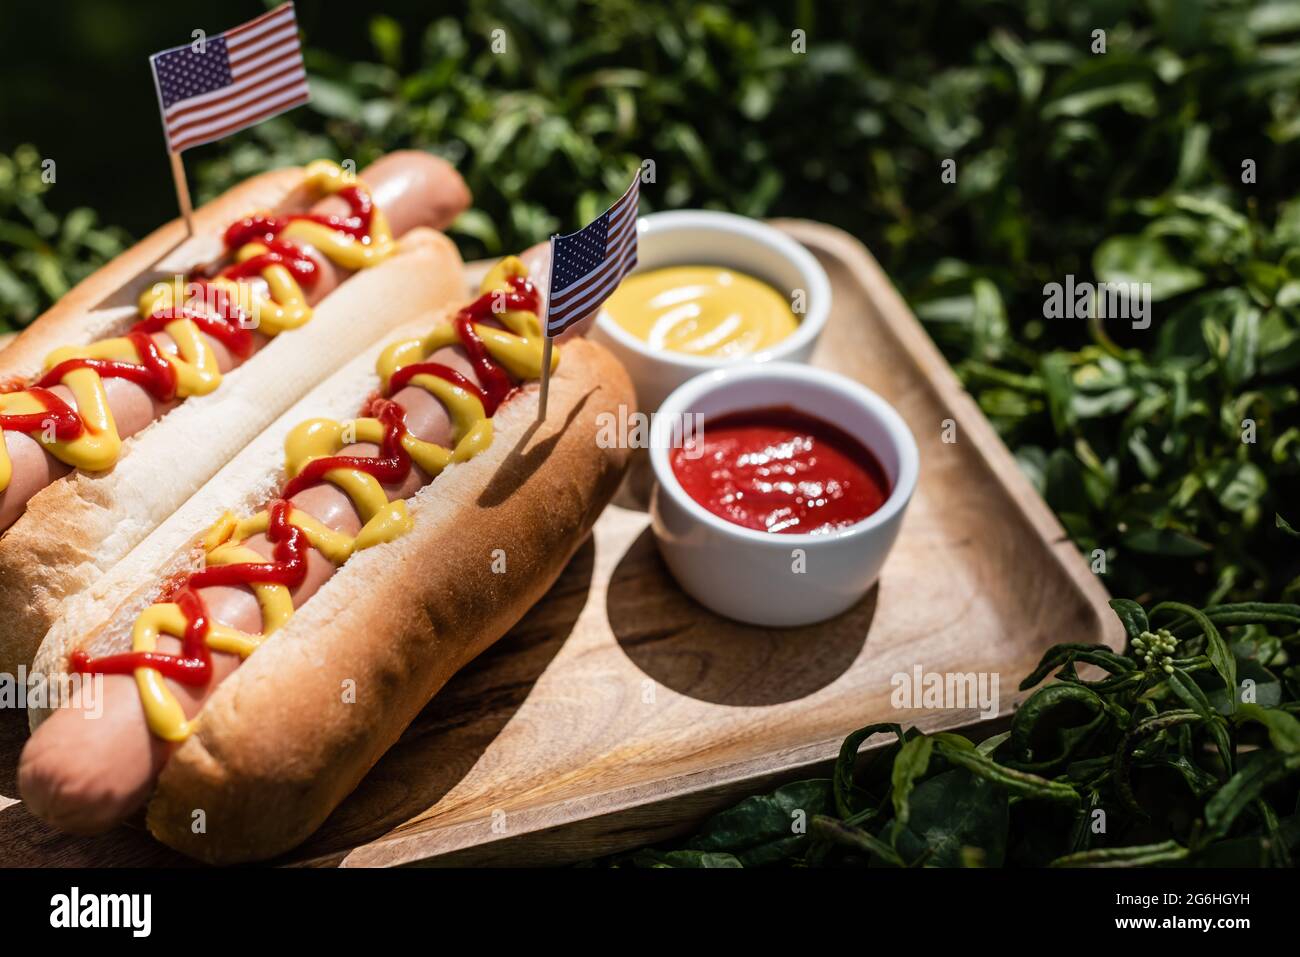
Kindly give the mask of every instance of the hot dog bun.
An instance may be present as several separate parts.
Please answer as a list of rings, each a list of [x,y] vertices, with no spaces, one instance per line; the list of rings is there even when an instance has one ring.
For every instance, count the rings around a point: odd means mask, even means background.
[[[73,472],[36,492],[17,521],[0,536],[0,671],[10,673],[31,662],[37,646],[69,598],[88,588],[298,397],[365,347],[422,312],[460,297],[464,288],[463,265],[453,243],[439,232],[421,226],[400,237],[398,250],[379,264],[356,273],[317,304],[308,325],[276,336],[243,364],[227,372],[220,387],[208,395],[191,397],[124,442],[122,455],[110,472]],[[138,318],[136,299],[151,284],[221,259],[225,226],[257,209],[300,210],[309,206],[301,169],[294,168],[256,176],[195,212],[195,237],[182,241],[184,225],[173,221],[88,278],[0,353],[0,379],[30,379],[39,374],[51,349],[80,344],[119,334]],[[419,165],[445,176],[468,198],[461,180],[443,161],[421,154]],[[413,195],[428,195],[427,184],[415,188]],[[458,200],[457,189],[447,188],[443,195]]]
[[[536,424],[538,384],[527,384],[496,411],[492,446],[466,463],[452,466],[408,500],[415,528],[395,541],[358,552],[215,691],[199,713],[198,729],[169,758],[148,808],[148,827],[159,839],[190,856],[216,864],[269,858],[297,844],[319,826],[451,675],[511,627],[553,582],[618,486],[629,453],[597,446],[597,416],[634,403],[630,382],[619,364],[599,346],[577,339],[563,345],[560,367],[552,379],[548,420]],[[36,668],[57,674],[77,648],[97,655],[127,650],[133,621],[160,593],[162,579],[189,566],[197,534],[224,511],[249,512],[273,498],[283,479],[283,439],[298,422],[318,416],[348,417],[378,385],[370,349],[289,410],[112,570],[94,596],[81,595],[44,641]],[[493,574],[493,549],[506,552],[506,573]],[[192,824],[201,809],[206,828],[196,834]],[[355,702],[345,702],[344,687],[355,687]],[[427,332],[430,319],[412,329]]]

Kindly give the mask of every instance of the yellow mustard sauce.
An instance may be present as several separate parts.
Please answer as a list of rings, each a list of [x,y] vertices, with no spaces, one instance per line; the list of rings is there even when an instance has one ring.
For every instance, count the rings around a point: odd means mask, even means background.
[[[110,410],[103,379],[93,369],[74,369],[61,380],[72,392],[85,429],[74,440],[62,441],[38,431],[29,433],[53,456],[71,467],[98,472],[113,467],[123,444]],[[271,337],[309,322],[312,312],[301,286],[286,267],[272,264],[260,272],[266,286],[221,277],[208,283],[209,288],[222,290],[247,315],[258,317],[258,331]],[[280,234],[281,239],[306,241],[343,269],[360,270],[388,258],[397,246],[382,211],[374,210],[366,242],[327,226],[304,220],[293,221]],[[214,391],[222,380],[215,355],[197,324],[189,319],[176,319],[163,327],[176,343],[179,354],[163,353],[176,374],[176,397],[181,399]],[[44,360],[47,372],[68,359],[84,358],[140,363],[142,359],[129,337],[116,337],[82,346],[57,348]],[[305,171],[306,186],[318,196],[330,195],[352,185],[364,185],[337,164],[324,160],[311,163]],[[185,279],[151,285],[139,298],[139,313],[144,319],[163,309],[185,304]],[[27,390],[0,394],[0,416],[45,412],[45,406]],[[12,477],[12,462],[0,435],[0,492],[7,488]],[[264,244],[252,241],[235,252],[234,260],[240,263],[267,250]]]
[[[390,502],[377,478],[359,469],[337,468],[325,473],[324,478],[351,498],[364,524],[356,537],[331,529],[299,509],[291,509],[288,521],[336,566],[341,566],[357,551],[399,538],[413,527],[405,499]],[[407,432],[401,442],[414,463],[436,478],[449,464],[467,461],[492,445],[493,425],[478,397],[442,378],[426,373],[413,376],[408,385],[425,389],[445,405],[455,426],[452,449],[423,441]],[[290,432],[285,441],[287,478],[294,478],[314,459],[336,455],[353,442],[381,443],[386,429],[378,418],[358,418],[347,422],[318,418],[303,421]],[[544,338],[539,317],[531,311],[506,311],[494,317],[506,328],[473,325],[489,354],[519,380],[540,379]],[[245,633],[210,620],[205,641],[210,648],[247,657],[295,612],[288,586],[269,582],[252,584],[262,615],[262,630],[256,634]],[[151,733],[170,742],[181,742],[193,732],[198,719],[189,720],[158,669],[142,667],[133,671]],[[270,520],[268,508],[242,520],[227,512],[204,535],[201,542],[207,565],[258,564],[267,561],[243,543],[251,536],[267,531]],[[392,376],[407,365],[424,362],[437,350],[459,342],[452,322],[439,322],[428,335],[392,343],[379,355],[377,370],[385,393]],[[134,624],[132,649],[136,652],[154,652],[161,634],[183,639],[189,623],[179,603],[159,602],[146,609]],[[526,266],[516,257],[506,257],[484,277],[479,294],[508,290],[511,277],[527,277]],[[559,365],[558,347],[552,356],[552,372]]]
[[[689,355],[727,358],[750,355],[765,350],[792,334],[799,323],[787,300],[774,287],[741,272],[713,266],[678,266],[656,269],[626,277],[607,302],[604,309],[619,326],[655,348]]]

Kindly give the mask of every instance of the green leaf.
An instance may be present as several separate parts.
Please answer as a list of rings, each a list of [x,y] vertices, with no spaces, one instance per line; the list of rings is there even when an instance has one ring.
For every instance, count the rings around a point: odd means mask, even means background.
[[[1057,353],[1052,353],[1042,358],[1039,366],[1040,374],[1048,396],[1054,429],[1058,436],[1065,436],[1074,424],[1073,413],[1073,398],[1075,389],[1067,355]],[[1076,469],[1078,465],[1068,458],[1068,453],[1061,449],[1053,451],[1053,459],[1063,455]],[[1049,490],[1052,477],[1049,472]]]
[[[1048,458],[1046,476],[1046,498],[1058,514],[1086,516],[1090,514],[1091,506],[1082,468],[1077,459],[1064,449],[1055,449]]]
[[[1268,490],[1268,479],[1259,467],[1250,462],[1235,461],[1223,463],[1210,474],[1209,485],[1222,506],[1230,512],[1241,513],[1258,507]]]
[[[1004,743],[1010,738],[1010,732],[1003,732],[1003,733],[992,736],[979,743],[976,750],[980,754],[988,757],[992,757],[993,753]]]
[[[1039,689],[1016,711],[1012,721],[1010,744],[1016,767],[1025,771],[1039,771],[1046,773],[1059,768],[1077,756],[1115,718],[1106,702],[1097,692],[1074,683],[1054,683]],[[1058,795],[1043,794],[1056,800]]]
[[[916,782],[926,774],[934,744],[933,739],[924,735],[918,735],[905,743],[895,758],[892,771],[892,800],[895,812],[896,827],[902,827],[907,824],[910,814],[909,798]]]
[[[1006,791],[988,779],[960,768],[934,776],[917,784],[910,797],[910,823],[897,834],[896,845],[902,857],[909,861],[923,860],[927,866],[955,867],[964,864],[963,848],[976,848],[982,851],[985,865],[993,867],[1001,866],[1005,858],[1009,811]]]
[[[1252,721],[1262,724],[1267,728],[1272,746],[1279,751],[1288,755],[1300,755],[1300,720],[1290,713],[1273,708],[1265,708],[1249,702],[1238,706],[1236,718],[1237,722]]]
[[[1253,703],[1266,708],[1276,707],[1282,702],[1283,694],[1282,684],[1272,672],[1253,659],[1241,657],[1241,649],[1234,644],[1233,649],[1237,662],[1237,687],[1233,689],[1225,687],[1213,688],[1206,694],[1217,712],[1226,716],[1231,716],[1244,701],[1246,681],[1252,682]]]
[[[1149,817],[1148,812],[1139,802],[1131,783],[1130,776],[1136,749],[1149,739],[1166,737],[1183,726],[1202,721],[1201,715],[1191,708],[1159,712],[1136,722],[1125,733],[1110,760],[1110,772],[1116,795],[1121,805],[1140,818]]]
[[[1218,629],[1204,612],[1185,604],[1177,602],[1164,602],[1152,609],[1152,615],[1156,616],[1165,611],[1170,611],[1190,617],[1195,623],[1207,640],[1207,654],[1215,669],[1227,687],[1235,690],[1237,686],[1235,658]]]
[[[906,863],[891,846],[865,830],[825,816],[817,816],[812,821],[813,833],[818,837],[878,859],[889,865],[900,868],[907,867]]]
[[[1204,274],[1173,255],[1163,241],[1157,237],[1138,235],[1119,235],[1105,240],[1097,249],[1093,258],[1093,271],[1102,282],[1120,284],[1150,284],[1150,294],[1152,302],[1160,302],[1201,287],[1205,282]]]
[[[1228,358],[1225,363],[1225,373],[1231,385],[1238,386],[1254,377],[1257,368],[1259,351],[1259,330],[1261,315],[1260,310],[1252,306],[1244,306],[1234,315],[1230,330]]]
[[[313,110],[327,117],[342,119],[354,119],[360,114],[362,103],[360,95],[346,85],[328,78],[317,75],[313,75],[308,78],[311,95],[310,105]]]
[[[1120,540],[1124,546],[1134,551],[1146,554],[1173,557],[1193,557],[1203,555],[1212,551],[1212,545],[1184,532],[1165,528],[1137,527],[1123,533]]]
[[[835,765],[833,777],[833,791],[835,806],[841,818],[851,818],[860,810],[863,798],[854,786],[854,773],[856,769],[858,750],[866,740],[879,733],[893,733],[901,746],[904,742],[902,728],[894,723],[878,723],[861,728],[847,736],[842,745]]]
[[[1139,845],[1116,848],[1102,848],[1066,855],[1053,861],[1051,867],[1094,867],[1099,868],[1144,867],[1182,863],[1188,856],[1188,850],[1173,840],[1155,844]]]
[[[1226,725],[1207,695],[1184,670],[1174,667],[1168,677],[1168,683],[1179,699],[1200,716],[1206,729],[1214,739],[1221,761],[1227,773],[1231,774],[1234,766],[1234,749],[1227,733]]]
[[[1046,800],[1076,806],[1081,802],[1076,788],[1065,782],[1050,780],[1034,774],[1006,767],[972,749],[962,749],[951,747],[941,740],[938,744],[941,755],[950,762],[1021,797]]]
[[[383,61],[389,66],[395,69],[399,67],[402,59],[402,28],[397,21],[387,15],[377,15],[371,18],[369,26],[371,42]]]
[[[1114,675],[1122,675],[1132,672],[1135,666],[1129,658],[1113,653],[1105,644],[1063,643],[1054,646],[1046,652],[1033,672],[1020,682],[1019,689],[1026,690],[1038,684],[1052,671],[1060,667],[1069,678],[1077,677],[1074,666],[1078,662],[1095,665]]]
[[[1149,622],[1145,610],[1136,602],[1126,599],[1110,599],[1109,604],[1123,624],[1129,640],[1133,639],[1150,630]]]
[[[831,782],[827,780],[809,780],[788,784],[768,794],[752,796],[708,819],[698,832],[684,842],[690,850],[705,853],[729,853],[745,866],[758,866],[786,856],[803,842],[811,817],[828,811],[832,804]]]
[[[1153,116],[1158,108],[1148,71],[1141,65],[1132,60],[1124,61],[1114,52],[1097,61],[1089,62],[1069,73],[1054,89],[1052,98],[1043,109],[1043,119],[1050,120],[1084,117],[1108,107],[1118,107],[1130,113],[1145,117]]]
[[[1241,769],[1222,787],[1206,805],[1205,814],[1208,840],[1226,836],[1236,820],[1259,796],[1264,789],[1287,778],[1300,769],[1300,755],[1287,755],[1277,752],[1265,752],[1251,755],[1249,760],[1243,760]]]
[[[471,236],[481,241],[488,250],[500,250],[502,246],[496,227],[491,218],[483,211],[475,209],[467,209],[459,215],[449,228],[450,232]]]
[[[1300,9],[1291,3],[1273,0],[1254,4],[1249,8],[1245,18],[1245,27],[1256,36],[1267,36],[1293,32],[1300,28]]]

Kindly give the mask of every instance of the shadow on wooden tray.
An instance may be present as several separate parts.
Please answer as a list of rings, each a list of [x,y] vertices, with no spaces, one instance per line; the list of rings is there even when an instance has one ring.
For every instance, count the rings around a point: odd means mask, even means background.
[[[830,684],[850,668],[863,648],[876,611],[878,587],[872,589],[859,603],[832,621],[810,627],[773,629],[743,625],[713,614],[679,590],[659,555],[649,528],[632,544],[613,572],[607,594],[607,619],[623,651],[644,673],[674,691],[707,702],[736,706],[771,705],[803,698]]]

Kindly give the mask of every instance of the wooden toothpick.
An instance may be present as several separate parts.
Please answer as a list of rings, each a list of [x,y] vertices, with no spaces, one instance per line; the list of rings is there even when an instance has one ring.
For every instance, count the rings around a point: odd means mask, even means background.
[[[548,334],[545,338],[542,361],[543,369],[538,417],[542,421],[546,419],[548,400],[550,372],[552,359],[553,337]]]
[[[538,421],[545,421],[547,412],[554,337],[549,333],[549,320],[550,298],[549,291],[551,274],[554,267],[555,237],[550,238],[550,253],[547,266],[547,281],[541,287],[545,295],[545,306],[543,310],[542,327],[545,337],[542,361],[542,371],[541,390],[539,402]]]
[[[187,228],[187,235],[192,237],[194,233],[192,204],[181,154],[175,151],[169,151],[171,165],[179,206]]]

